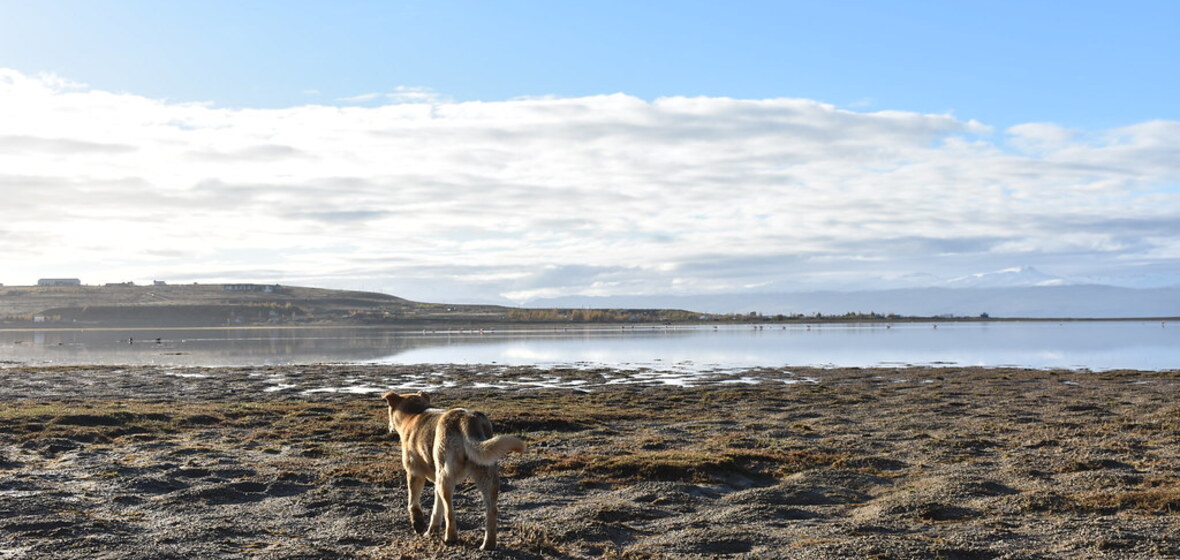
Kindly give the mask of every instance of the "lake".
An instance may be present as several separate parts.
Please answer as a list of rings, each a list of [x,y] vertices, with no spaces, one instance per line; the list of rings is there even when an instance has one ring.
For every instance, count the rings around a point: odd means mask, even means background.
[[[5,364],[58,365],[103,364],[201,366],[247,366],[320,363],[411,364],[432,363],[526,365],[545,367],[605,367],[678,371],[698,371],[791,366],[849,367],[860,366],[1012,366],[1033,368],[1166,370],[1180,368],[1180,322],[1140,321],[1099,321],[1091,322],[1004,322],[700,326],[572,327],[484,330],[411,330],[388,328],[267,328],[102,330],[0,330],[0,362]]]

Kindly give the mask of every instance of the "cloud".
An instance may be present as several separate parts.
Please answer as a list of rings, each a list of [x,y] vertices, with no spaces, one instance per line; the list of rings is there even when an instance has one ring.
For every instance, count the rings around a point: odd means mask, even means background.
[[[337,98],[336,101],[350,103],[365,103],[375,101],[381,98],[383,94],[377,93],[366,93],[347,97]]]
[[[674,97],[646,100],[622,94],[567,98],[544,97],[492,102],[453,102],[428,90],[405,88],[370,98],[371,106],[312,105],[279,109],[225,109],[206,104],[177,104],[0,69],[0,224],[29,248],[12,263],[34,279],[52,269],[101,281],[175,276],[200,281],[199,269],[278,282],[310,281],[349,288],[361,281],[418,299],[449,300],[457,294],[482,300],[575,294],[714,292],[748,287],[822,287],[832,282],[930,272],[952,275],[1071,260],[1096,268],[1176,258],[1171,225],[1180,221],[1180,122],[1154,121],[1103,131],[1071,131],[1050,123],[1027,123],[996,134],[985,124],[944,115],[890,111],[858,112],[811,100]]]
[[[25,154],[33,152],[40,152],[58,155],[83,155],[87,154],[104,155],[123,153],[134,151],[135,147],[126,145],[95,142],[58,138],[43,138],[34,136],[16,135],[0,135],[0,152],[12,154]]]
[[[308,212],[291,214],[293,218],[316,220],[331,223],[357,223],[380,218],[389,214],[384,211],[362,210],[335,210],[337,211],[315,212]]]
[[[214,161],[227,162],[233,161],[250,162],[276,161],[291,158],[300,158],[311,157],[307,154],[290,146],[270,144],[249,146],[229,151],[223,151],[215,149],[208,149],[189,152],[187,156],[199,161],[216,162]]]
[[[400,104],[413,103],[418,104],[422,103],[429,104],[448,102],[448,98],[429,88],[408,86],[397,86],[392,92],[382,93],[373,92],[337,98],[336,101],[345,103],[366,104],[380,101],[385,103]]]
[[[1026,123],[1010,127],[1006,132],[1009,136],[1009,142],[1017,148],[1027,152],[1036,153],[1055,150],[1067,146],[1077,137],[1078,133],[1064,128],[1053,123]]]

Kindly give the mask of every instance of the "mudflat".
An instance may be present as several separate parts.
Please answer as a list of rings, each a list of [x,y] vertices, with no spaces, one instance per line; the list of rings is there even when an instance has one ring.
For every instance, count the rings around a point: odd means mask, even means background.
[[[658,558],[1137,559],[1180,558],[1180,371],[1060,371],[954,368],[854,369],[761,369],[670,377],[659,372],[598,369],[545,370],[497,366],[293,366],[249,368],[45,367],[6,364],[0,375],[0,558]],[[465,483],[456,495],[461,543],[451,546],[417,537],[409,527],[398,443],[387,431],[382,390],[430,390],[437,406],[480,409],[491,417],[498,432],[522,436],[530,449],[502,462],[500,550],[480,552],[482,510],[475,487]]]

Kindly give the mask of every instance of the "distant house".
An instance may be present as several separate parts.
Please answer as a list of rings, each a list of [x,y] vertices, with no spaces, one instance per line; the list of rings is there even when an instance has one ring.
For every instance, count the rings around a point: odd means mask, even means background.
[[[130,282],[112,283],[107,283],[103,286],[108,287],[131,287],[135,286],[134,282]]]
[[[281,291],[281,287],[278,285],[246,284],[224,284],[224,291],[256,292],[273,293]]]
[[[38,286],[48,286],[52,287],[71,286],[81,286],[81,281],[78,279],[71,278],[69,279],[38,279]]]
[[[154,280],[153,283],[154,286],[165,286],[167,285],[166,281]]]

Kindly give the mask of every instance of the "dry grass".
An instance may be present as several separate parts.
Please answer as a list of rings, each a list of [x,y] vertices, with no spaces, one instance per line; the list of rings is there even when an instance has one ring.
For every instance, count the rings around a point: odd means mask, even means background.
[[[377,422],[378,412],[358,404],[335,405],[328,407],[316,403],[283,401],[273,402],[193,403],[148,403],[129,401],[46,402],[17,401],[0,410],[0,427],[21,439],[59,437],[93,443],[107,443],[124,436],[136,434],[166,438],[182,437],[191,431],[216,430],[240,443],[260,443],[298,440],[318,442],[339,441],[380,441],[386,438],[384,427]]]
[[[1118,512],[1138,514],[1157,515],[1174,515],[1180,513],[1180,482],[1173,482],[1169,485],[1157,488],[1141,488],[1108,492],[1096,493],[1077,500],[1079,507],[1083,509],[1095,512],[1109,514]]]

